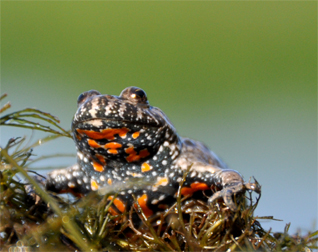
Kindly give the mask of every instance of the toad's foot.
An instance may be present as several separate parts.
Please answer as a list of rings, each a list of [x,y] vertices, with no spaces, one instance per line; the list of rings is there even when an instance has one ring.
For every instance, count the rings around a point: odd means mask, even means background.
[[[239,182],[225,186],[223,189],[213,194],[213,196],[209,198],[208,203],[211,205],[215,200],[220,199],[222,198],[225,204],[230,210],[234,212],[238,211],[237,207],[232,198],[234,196],[240,194],[240,195],[244,194],[246,190],[251,190],[259,194],[261,194],[261,187],[258,183],[254,177],[255,183],[248,182],[248,183]]]

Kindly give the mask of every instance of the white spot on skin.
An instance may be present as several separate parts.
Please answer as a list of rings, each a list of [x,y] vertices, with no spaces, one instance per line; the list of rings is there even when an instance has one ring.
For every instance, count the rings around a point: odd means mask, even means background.
[[[112,109],[114,104],[112,101],[108,101],[108,104],[105,109],[105,115],[107,116],[112,113]]]
[[[195,177],[197,173],[195,172],[197,171],[192,171],[190,175],[191,178]]]
[[[166,196],[165,195],[161,195],[159,198],[159,202],[160,201],[166,198]]]
[[[81,174],[77,171],[73,171],[72,175],[74,176],[72,177],[79,177],[80,175]]]
[[[176,174],[173,172],[169,174],[169,178],[170,176],[171,178]]]
[[[151,202],[152,205],[158,204],[159,200],[157,199],[153,199]]]
[[[96,118],[96,114],[100,109],[98,105],[98,99],[96,99],[92,101],[92,107],[88,112],[91,116],[92,118]]]
[[[120,107],[118,111],[119,116],[124,119],[124,115],[126,110],[126,104],[124,103],[123,102],[120,106]]]
[[[167,160],[163,160],[162,163],[163,165],[167,165]]]
[[[76,186],[75,185],[73,182],[68,182],[68,187],[72,188]]]
[[[179,152],[177,151],[171,156],[172,160],[175,160],[176,158],[179,154]]]
[[[99,127],[103,125],[103,124],[102,120],[96,119],[95,120],[91,120],[90,123],[92,125],[96,127]]]
[[[86,176],[83,177],[83,182],[86,183],[88,183],[88,177]]]
[[[136,119],[137,121],[142,119],[143,118],[143,114],[141,109],[139,108],[137,108],[137,118]]]
[[[85,106],[82,106],[80,112],[81,112],[79,116],[82,116],[86,111],[86,110]]]
[[[83,160],[83,154],[81,152],[77,152],[77,155],[80,160]]]

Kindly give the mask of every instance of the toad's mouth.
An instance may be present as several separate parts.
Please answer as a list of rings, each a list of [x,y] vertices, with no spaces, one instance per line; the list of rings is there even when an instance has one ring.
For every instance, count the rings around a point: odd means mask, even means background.
[[[92,119],[89,119],[77,121],[73,121],[73,126],[76,128],[87,128],[88,126],[97,128],[98,129],[104,129],[108,127],[114,128],[115,125],[118,125],[118,127],[122,127],[123,126],[128,127],[132,125],[139,128],[143,127],[152,128],[159,128],[163,126],[158,122],[151,122],[135,121],[122,119],[106,118],[96,118]]]

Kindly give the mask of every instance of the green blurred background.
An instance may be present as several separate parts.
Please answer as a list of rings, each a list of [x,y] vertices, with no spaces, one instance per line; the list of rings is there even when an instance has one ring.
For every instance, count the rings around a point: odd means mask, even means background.
[[[96,89],[103,93],[119,95],[122,89],[132,85],[141,87],[147,92],[150,103],[161,108],[170,118],[181,135],[203,141],[224,159],[231,168],[240,171],[247,180],[254,175],[262,185],[262,197],[256,215],[273,215],[283,222],[261,222],[265,228],[273,227],[273,231],[282,231],[287,222],[292,222],[291,231],[295,232],[299,227],[305,232],[317,227],[317,170],[317,2],[286,1],[166,2],[41,1],[1,1],[1,93],[7,92],[13,105],[12,111],[26,107],[35,107],[58,116],[64,128],[70,128],[71,119],[76,109],[76,99],[81,92],[91,89]],[[37,155],[62,152],[76,153],[72,140],[65,139],[34,150]],[[1,146],[12,136],[31,135],[30,131],[1,127]],[[71,165],[76,158],[51,160],[50,165]]]

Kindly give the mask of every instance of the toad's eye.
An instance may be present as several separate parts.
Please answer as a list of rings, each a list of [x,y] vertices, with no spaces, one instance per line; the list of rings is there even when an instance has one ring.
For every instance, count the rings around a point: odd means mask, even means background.
[[[135,103],[143,103],[148,104],[147,97],[146,93],[140,88],[136,87],[128,87],[121,92],[120,97],[127,99]]]
[[[101,95],[100,94],[98,91],[94,90],[90,90],[90,91],[85,92],[79,95],[78,99],[77,100],[77,105],[79,106],[83,103],[90,97],[97,95]]]

